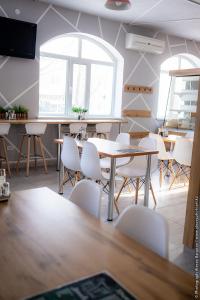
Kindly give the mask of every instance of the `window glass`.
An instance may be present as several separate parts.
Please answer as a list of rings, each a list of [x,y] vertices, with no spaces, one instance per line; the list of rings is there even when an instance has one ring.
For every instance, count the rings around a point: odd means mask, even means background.
[[[55,39],[51,40],[43,45],[41,46],[40,51],[43,52],[53,54],[63,55],[68,56],[77,57],[78,55],[78,49],[79,41],[77,37],[62,37]]]
[[[65,100],[67,68],[67,61],[59,59],[44,57],[40,56],[40,89],[39,93],[40,99],[39,106],[39,110],[41,114],[64,114],[65,110]]]
[[[73,67],[73,72],[72,91],[72,106],[76,106],[85,107],[85,101],[86,83],[86,65],[74,64]]]
[[[87,40],[83,40],[82,43],[82,58],[95,60],[108,62],[112,62],[112,61],[109,55],[101,48],[97,45],[92,42]]]
[[[113,68],[112,66],[108,66],[92,64],[91,69],[91,77],[90,96],[89,113],[92,115],[107,115],[111,114],[112,96],[113,84]]]

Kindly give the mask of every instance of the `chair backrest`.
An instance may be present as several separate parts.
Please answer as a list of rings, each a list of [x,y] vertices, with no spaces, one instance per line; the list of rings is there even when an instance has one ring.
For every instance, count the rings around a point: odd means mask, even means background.
[[[157,144],[157,150],[159,151],[158,158],[158,159],[162,160],[163,157],[166,157],[166,153],[167,153],[164,141],[162,137],[163,136],[161,136],[158,134],[153,133],[149,133],[149,137],[152,138],[154,138],[156,140]]]
[[[157,150],[157,144],[155,139],[150,137],[144,137],[146,138],[142,138],[139,143],[138,146],[148,149],[155,150]],[[147,161],[147,156],[137,156],[133,159],[133,163],[132,161],[133,166],[138,168],[145,169],[146,171]],[[158,155],[152,155],[151,158],[151,173],[155,171],[157,169],[158,161]]]
[[[137,206],[133,205],[126,208],[119,217],[115,225],[115,227],[125,234],[134,239],[148,248],[160,255],[167,258],[168,256],[168,237],[169,237],[167,221],[161,215],[154,211],[148,208],[141,206]]]
[[[8,123],[1,123],[0,126],[0,136],[3,135],[8,135],[10,127],[10,124]]]
[[[83,147],[81,159],[81,168],[82,172],[86,177],[94,180],[98,180],[102,179],[102,174],[101,170],[100,163],[99,155],[97,149],[95,145],[89,142],[85,142]]]
[[[173,155],[174,158],[179,164],[187,166],[191,166],[192,153],[193,145],[193,141],[190,139],[185,138],[181,137],[179,138],[177,138],[174,148]]]
[[[116,139],[116,142],[124,145],[130,145],[130,134],[128,133],[119,133]]]
[[[89,180],[84,179],[78,182],[73,189],[70,196],[69,195],[69,199],[84,210],[88,212],[97,218],[100,218],[101,198],[102,189],[101,186],[94,182]]]
[[[80,157],[78,148],[76,142],[73,138],[68,136],[64,136],[63,140],[63,144],[62,148],[61,157],[63,164],[66,168],[75,171],[81,171],[80,161]]]
[[[69,126],[70,134],[76,134],[80,132],[81,128],[85,131],[86,131],[87,127],[87,123],[71,123]]]
[[[112,123],[100,123],[96,124],[96,133],[110,133],[112,125]]]
[[[27,123],[26,125],[25,123],[26,132],[27,134],[34,135],[41,135],[45,133],[47,125],[46,123]]]
[[[189,131],[191,132],[187,132],[187,134],[183,137],[188,138],[189,138],[193,139],[194,137],[194,131]]]

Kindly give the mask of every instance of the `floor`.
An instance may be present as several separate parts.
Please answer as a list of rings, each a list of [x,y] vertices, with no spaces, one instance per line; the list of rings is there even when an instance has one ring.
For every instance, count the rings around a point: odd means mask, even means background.
[[[158,172],[152,177],[152,182],[157,200],[157,204],[156,208],[150,195],[150,207],[154,209],[164,216],[168,221],[170,233],[169,248],[169,259],[181,268],[188,272],[193,273],[194,267],[194,251],[188,248],[184,248],[182,242],[186,207],[187,191],[187,187],[181,182],[177,182],[173,189],[169,192],[168,188],[169,184],[169,180],[167,177],[161,190],[158,183]],[[45,186],[57,192],[58,190],[58,172],[56,172],[54,167],[50,167],[47,175],[44,174],[42,169],[35,170],[35,168],[31,169],[30,176],[26,177],[23,169],[18,176],[14,176],[10,179],[11,191],[14,191],[26,189],[41,187]],[[134,191],[132,194],[125,190],[120,198],[119,205],[120,212],[127,206],[132,204],[134,199]],[[104,194],[102,201],[102,208],[101,217],[103,221],[106,221],[107,205],[107,196]],[[67,197],[72,189],[70,184],[67,184],[64,189],[64,197]],[[143,205],[143,190],[139,194],[139,205]],[[117,215],[115,211],[115,219]]]

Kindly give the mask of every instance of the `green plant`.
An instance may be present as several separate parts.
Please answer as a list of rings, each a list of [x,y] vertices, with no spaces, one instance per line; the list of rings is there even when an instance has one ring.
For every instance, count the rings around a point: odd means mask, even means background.
[[[0,107],[0,113],[4,113],[8,110],[4,109],[1,105]]]
[[[85,113],[89,110],[88,109],[77,106],[73,106],[72,108],[72,112],[82,114],[80,113]]]
[[[17,106],[17,105],[13,107],[13,109],[15,112],[16,113],[28,113],[28,109],[24,106],[20,105]]]

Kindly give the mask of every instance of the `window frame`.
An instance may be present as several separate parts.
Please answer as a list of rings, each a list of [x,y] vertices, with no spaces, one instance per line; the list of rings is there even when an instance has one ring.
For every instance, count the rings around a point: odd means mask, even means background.
[[[74,117],[74,113],[71,111],[72,105],[72,95],[73,65],[75,64],[86,65],[86,84],[85,107],[89,110],[90,98],[91,76],[91,68],[92,64],[108,66],[113,66],[112,96],[111,103],[111,111],[109,115],[88,115],[89,117],[96,118],[112,118],[116,116],[114,115],[115,109],[116,93],[117,71],[117,59],[106,46],[102,44],[94,39],[87,36],[74,33],[76,34],[67,34],[66,38],[72,36],[77,37],[78,41],[78,55],[77,57],[59,54],[56,54],[40,51],[40,57],[56,58],[67,61],[67,66],[66,70],[68,79],[65,86],[65,109],[63,114],[58,114],[46,112],[46,113],[39,111],[39,117]],[[82,58],[82,40],[88,40],[96,45],[102,49],[109,56],[112,61],[110,62],[91,59]],[[56,37],[55,40],[60,38]]]
[[[175,69],[180,70],[181,68],[181,62],[183,59],[186,60],[192,65],[191,68],[195,68],[199,67],[198,63],[193,60],[191,54],[187,54],[181,53],[182,54],[177,54],[171,57],[170,57],[165,61],[162,64],[166,63],[167,60],[169,60],[174,57],[178,57],[178,67]],[[164,119],[164,113],[162,117],[160,113],[158,108],[159,108],[160,90],[160,84],[159,86],[158,103],[157,110],[156,119],[160,121],[163,121]],[[173,93],[173,101],[170,102],[172,102],[174,101],[174,97],[175,83],[173,80],[171,83],[170,94],[171,96]],[[162,74],[169,74],[169,70],[165,69],[166,70],[162,70],[162,66],[161,64],[160,75],[160,79]],[[194,56],[194,58],[198,59],[199,58]],[[169,77],[170,79],[170,76]]]

